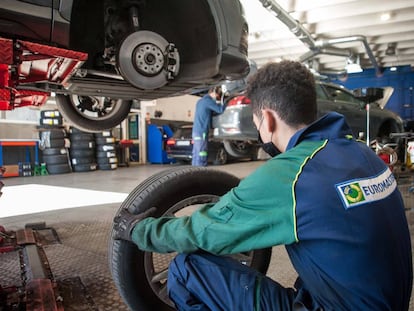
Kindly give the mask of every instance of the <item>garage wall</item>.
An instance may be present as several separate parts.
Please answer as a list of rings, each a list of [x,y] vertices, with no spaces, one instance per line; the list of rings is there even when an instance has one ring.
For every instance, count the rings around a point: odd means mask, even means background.
[[[38,139],[38,133],[36,129],[38,122],[19,122],[15,121],[11,122],[10,121],[0,120],[0,139]]]
[[[10,111],[2,111],[0,117],[0,139],[38,139],[38,134],[35,127],[39,124],[40,110],[27,107],[23,107]]]
[[[183,95],[185,96],[180,96],[160,99],[156,100],[155,106],[147,107],[147,112],[150,118],[179,121],[193,122],[195,107],[197,101],[199,97],[191,95]],[[156,112],[161,112],[162,116],[157,118]]]

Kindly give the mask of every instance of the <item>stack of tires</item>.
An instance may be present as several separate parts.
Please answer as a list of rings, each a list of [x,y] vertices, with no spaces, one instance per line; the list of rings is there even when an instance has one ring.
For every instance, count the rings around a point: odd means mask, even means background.
[[[54,129],[59,128],[63,128],[63,118],[61,114],[58,110],[42,110],[40,113],[40,128],[46,129],[49,128]]]
[[[109,130],[98,133],[95,133],[96,151],[96,156],[98,167],[98,169],[103,170],[112,170],[117,169],[118,165],[118,159],[116,153],[116,149],[115,138],[112,133],[113,132]]]
[[[41,112],[40,126],[38,128],[40,141],[39,146],[42,151],[42,162],[46,164],[47,173],[52,175],[55,174],[72,173],[71,167],[69,162],[68,151],[66,147],[66,133],[63,127],[62,115],[56,110],[45,110]]]
[[[96,171],[97,167],[95,155],[95,145],[94,134],[90,133],[84,132],[72,126],[69,131],[70,133],[69,140],[70,138],[70,156],[72,167],[73,172],[83,172]]]

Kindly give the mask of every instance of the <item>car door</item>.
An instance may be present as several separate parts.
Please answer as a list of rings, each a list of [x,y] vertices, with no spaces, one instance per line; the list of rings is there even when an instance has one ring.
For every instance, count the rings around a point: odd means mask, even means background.
[[[0,35],[9,38],[14,38],[26,40],[31,40],[43,42],[49,42],[51,39],[51,25],[53,18],[53,7],[59,8],[59,0],[0,0]]]

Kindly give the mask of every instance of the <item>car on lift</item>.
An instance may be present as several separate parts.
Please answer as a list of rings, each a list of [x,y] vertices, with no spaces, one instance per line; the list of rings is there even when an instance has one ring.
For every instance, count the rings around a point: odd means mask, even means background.
[[[182,125],[174,132],[173,136],[166,141],[166,151],[168,158],[173,159],[179,162],[191,163],[192,157],[193,141],[192,137],[192,133],[193,125]],[[212,131],[209,136],[208,149],[208,162],[217,165],[223,165],[227,163],[230,157],[230,156],[226,151],[221,141],[215,140],[214,139]]]
[[[366,140],[369,133],[369,141],[377,140],[381,143],[390,143],[390,133],[400,133],[404,131],[404,126],[403,121],[398,115],[391,111],[380,107],[377,103],[373,102],[372,96],[369,98],[360,91],[354,92],[348,90],[342,86],[318,80],[316,83],[316,87],[318,107],[318,118],[330,111],[335,111],[344,115],[353,132],[354,136]],[[227,152],[231,155],[239,155],[250,153],[258,147],[258,137],[257,130],[252,119],[252,110],[249,99],[242,92],[234,96],[229,98],[227,107],[224,113],[213,117],[212,124],[215,138],[223,140],[223,144]],[[369,132],[367,130],[367,102],[370,102],[369,117]],[[377,95],[375,99],[381,97]]]
[[[99,131],[117,126],[128,114],[133,102],[154,99],[189,93],[227,79],[240,79],[247,75],[249,68],[247,53],[248,27],[240,0],[183,0],[177,1],[154,0],[0,0],[0,76],[5,78],[0,79],[0,110],[9,110],[24,106],[41,106],[51,93],[55,93],[57,106],[67,121],[86,131]]]

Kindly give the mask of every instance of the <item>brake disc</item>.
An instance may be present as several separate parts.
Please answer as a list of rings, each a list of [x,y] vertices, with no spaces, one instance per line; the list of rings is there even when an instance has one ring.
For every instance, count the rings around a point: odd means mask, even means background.
[[[155,32],[147,31],[136,31],[125,38],[121,44],[118,54],[118,67],[123,77],[130,83],[136,87],[143,89],[154,89],[162,87],[175,78],[179,71],[179,54],[173,43],[168,43],[164,38]]]

